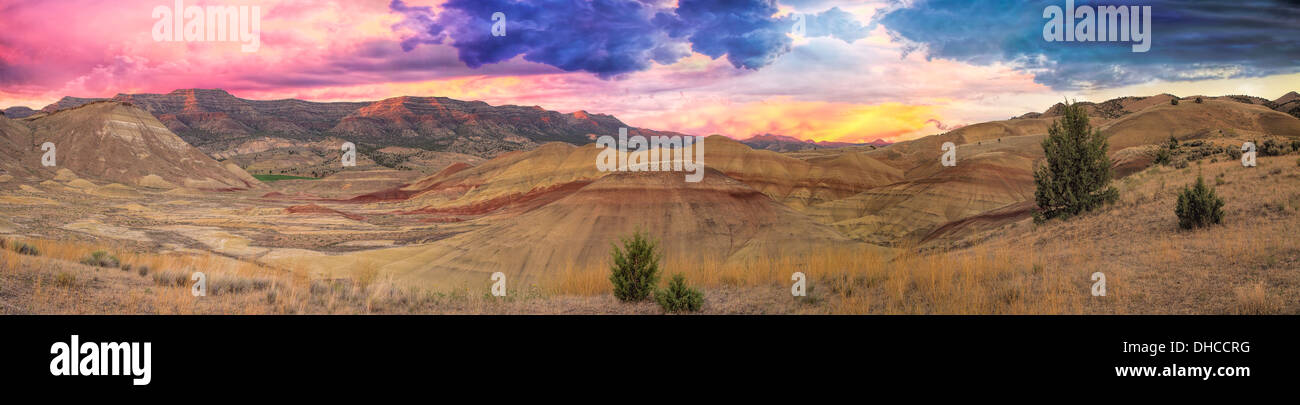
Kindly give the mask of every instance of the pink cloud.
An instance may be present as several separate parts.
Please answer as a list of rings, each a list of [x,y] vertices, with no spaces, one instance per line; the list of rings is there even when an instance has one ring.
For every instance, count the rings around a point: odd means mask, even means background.
[[[172,4],[171,0],[137,0],[113,1],[73,0],[0,6],[0,91],[0,106],[24,105],[39,108],[63,96],[110,97],[118,93],[165,92],[180,88],[223,88],[238,96],[252,99],[372,100],[403,95],[443,96],[499,104],[535,105],[564,112],[583,110],[614,114],[630,125],[690,133],[720,133],[738,138],[766,132],[819,140],[865,140],[921,136],[944,129],[930,122],[977,122],[1009,115],[990,106],[999,98],[1046,92],[1031,76],[1002,66],[973,66],[945,60],[926,60],[918,54],[904,56],[883,30],[853,44],[827,39],[801,40],[792,52],[759,71],[737,69],[725,61],[695,54],[670,65],[660,65],[613,80],[603,80],[582,72],[569,73],[518,58],[476,69],[466,68],[449,45],[425,45],[406,53],[398,46],[405,33],[385,0],[345,1],[280,0],[256,2],[242,0],[186,1],[187,6],[258,4],[262,9],[261,49],[253,53],[240,52],[239,43],[157,42],[151,37],[153,7]],[[432,0],[419,5],[437,5],[442,1]]]

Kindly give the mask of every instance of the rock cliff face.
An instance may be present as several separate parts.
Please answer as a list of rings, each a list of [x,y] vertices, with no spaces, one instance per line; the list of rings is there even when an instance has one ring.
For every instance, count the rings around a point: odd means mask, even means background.
[[[493,106],[477,101],[463,101],[439,97],[398,97],[372,102],[311,102],[293,99],[264,101],[240,99],[222,90],[186,89],[164,94],[120,94],[110,99],[130,103],[150,112],[169,129],[193,145],[215,155],[252,138],[277,138],[313,141],[332,137],[377,147],[400,146],[489,157],[510,151],[531,149],[543,143],[556,141],[579,145],[593,142],[597,135],[617,135],[619,128],[627,126],[613,116],[580,111],[566,114],[540,108],[508,105]],[[41,110],[47,113],[100,100],[83,98],[67,97]],[[632,128],[631,134],[656,132]]]

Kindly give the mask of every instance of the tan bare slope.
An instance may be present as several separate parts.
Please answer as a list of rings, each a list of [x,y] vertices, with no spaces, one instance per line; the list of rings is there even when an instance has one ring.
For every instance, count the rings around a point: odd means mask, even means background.
[[[599,149],[594,145],[576,146],[560,143],[550,143],[531,151],[508,153],[476,166],[455,166],[396,190],[375,195],[399,200],[393,204],[406,209],[425,208],[440,211],[480,214],[491,213],[525,200],[530,201],[540,193],[558,190],[572,190],[607,174],[597,170],[595,164]],[[848,152],[824,159],[804,160],[765,150],[756,151],[732,139],[713,135],[703,140],[705,165],[795,208],[851,196],[865,190],[893,183],[903,178],[903,172],[858,152]]]
[[[1027,218],[1034,208],[1032,170],[1042,158],[1040,143],[1061,107],[1054,106],[1044,113],[1009,120],[974,124],[954,131],[873,150],[849,148],[812,154],[785,154],[753,149],[731,139],[715,136],[705,140],[705,163],[712,168],[855,240],[892,247],[901,243],[954,243],[975,234]],[[368,201],[388,200],[379,206],[424,215],[413,217],[437,222],[471,220],[484,216],[506,218],[543,207],[605,176],[594,168],[597,147],[549,144],[532,151],[510,153],[476,166],[458,165],[396,190],[368,196]],[[1171,135],[1184,141],[1198,139],[1213,143],[1238,144],[1244,139],[1300,136],[1300,120],[1264,107],[1225,99],[1188,100],[1171,106],[1172,95],[1129,97],[1087,105],[1094,126],[1110,137],[1117,176],[1123,176],[1150,165],[1152,147],[1166,143]],[[957,144],[958,166],[945,168],[938,163],[944,141]]]
[[[611,243],[639,228],[661,241],[670,259],[697,254],[703,261],[747,264],[774,255],[793,257],[827,247],[852,246],[873,250],[915,242],[925,249],[976,243],[1005,226],[1026,220],[1033,207],[1032,168],[1043,159],[1040,144],[1052,115],[975,124],[947,133],[875,149],[858,147],[787,154],[756,150],[718,135],[703,140],[707,170],[703,183],[687,183],[683,172],[603,173],[596,170],[597,147],[552,143],[527,151],[510,152],[480,163],[454,162],[435,174],[414,180],[386,170],[349,170],[323,180],[271,184],[280,193],[211,193],[185,201],[150,201],[151,192],[115,213],[83,223],[80,213],[37,204],[71,196],[91,211],[110,205],[64,191],[20,191],[6,209],[46,221],[36,225],[11,220],[10,228],[83,230],[97,227],[94,238],[117,238],[130,232],[188,249],[208,249],[335,277],[352,276],[355,270],[380,269],[383,277],[443,288],[461,283],[483,284],[495,270],[508,273],[512,290],[569,270],[606,264]],[[149,177],[179,186],[207,181],[241,187],[240,176],[185,145],[141,111],[120,103],[101,103],[18,120],[0,119],[0,152],[23,163],[4,170],[18,180],[0,184],[8,192],[57,174],[39,166],[39,143],[46,134],[60,144],[60,167],[83,177],[134,185]],[[1214,99],[1170,105],[1168,97],[1103,102],[1093,123],[1112,140],[1111,156],[1127,173],[1150,165],[1149,153],[1171,135],[1222,151],[1243,141],[1300,136],[1295,118],[1251,104]],[[958,165],[946,168],[938,164],[943,141],[957,144]],[[134,189],[91,184],[98,193],[129,197]],[[88,181],[59,174],[56,187],[78,187]],[[392,187],[372,193],[366,184]],[[139,221],[164,223],[147,229]],[[313,199],[312,194],[340,200]]]
[[[20,165],[27,168],[24,174],[34,177],[24,180],[41,181],[67,169],[76,177],[135,186],[161,189],[184,188],[221,190],[259,188],[265,186],[234,164],[217,162],[175,135],[150,114],[127,103],[115,102],[95,102],[78,107],[18,120],[9,120],[0,127],[5,149],[16,148]],[[50,142],[56,146],[56,168],[41,167],[41,143]]]
[[[319,266],[326,274],[343,274],[351,268],[376,267],[398,280],[430,284],[482,283],[493,272],[502,271],[517,287],[568,271],[606,264],[612,241],[642,229],[659,241],[669,258],[693,258],[715,262],[745,261],[774,254],[808,254],[818,250],[857,244],[741,182],[711,169],[700,183],[686,183],[680,173],[662,172],[618,173],[607,175],[547,205],[509,218],[490,221],[486,226],[428,245],[387,249],[310,259],[313,266]]]
[[[1183,101],[1179,105],[1161,104],[1155,105],[1136,113],[1115,120],[1102,128],[1103,133],[1109,137],[1113,151],[1133,146],[1155,144],[1166,141],[1171,136],[1186,139],[1205,136],[1216,130],[1232,130],[1241,136],[1261,138],[1273,136],[1300,137],[1300,119],[1262,106],[1221,99],[1207,99],[1200,103]]]
[[[39,152],[39,145],[31,142],[31,130],[20,121],[0,116],[0,179],[5,179],[5,183],[11,183],[16,179],[21,180],[35,178],[37,171],[35,167],[39,167],[39,156],[35,162],[34,166],[24,159],[34,150]]]
[[[1027,114],[1017,119],[976,124],[943,134],[900,143],[865,154],[906,174],[904,180],[842,199],[814,205],[803,210],[822,223],[830,224],[847,236],[876,244],[955,242],[974,234],[1028,218],[1034,208],[1032,168],[1043,158],[1040,143],[1062,106],[1057,104],[1044,113]],[[1183,141],[1196,139],[1215,144],[1239,145],[1246,140],[1262,141],[1271,137],[1300,138],[1300,120],[1283,113],[1229,98],[1205,99],[1199,104],[1190,98],[1172,106],[1170,94],[1147,97],[1127,97],[1084,106],[1094,127],[1110,138],[1110,153],[1118,177],[1144,168],[1151,163],[1150,153],[1156,145],[1163,145],[1172,136]],[[942,143],[953,142],[957,147],[958,164],[953,168],[939,165]]]

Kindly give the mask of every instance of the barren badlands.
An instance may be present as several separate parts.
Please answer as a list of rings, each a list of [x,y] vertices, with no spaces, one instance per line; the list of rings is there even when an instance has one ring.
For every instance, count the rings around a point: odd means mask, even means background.
[[[641,229],[661,243],[664,274],[682,273],[705,293],[704,313],[956,313],[961,314],[1092,313],[1295,314],[1300,305],[1300,158],[1296,92],[1273,101],[1248,96],[1133,97],[1085,104],[1093,125],[1108,137],[1121,201],[1079,218],[1035,224],[1033,168],[1044,159],[1040,143],[1062,106],[895,144],[769,146],[712,135],[704,140],[705,181],[687,184],[679,173],[597,171],[595,136],[615,134],[622,123],[612,116],[409,96],[364,104],[242,100],[218,90],[180,90],[166,95],[122,95],[107,100],[70,99],[0,120],[0,313],[660,313],[654,304],[623,304],[609,294],[610,247],[620,238]],[[1179,231],[1173,207],[1179,190],[1200,175],[1213,185],[1226,202],[1224,225],[1197,231]],[[1280,146],[1260,155],[1257,167],[1242,167],[1238,150],[1247,141]],[[360,146],[356,167],[341,166],[339,145],[347,140]],[[209,294],[199,298],[189,293],[192,272],[207,275]],[[807,275],[808,297],[791,297],[791,275]],[[494,271],[506,274],[507,296],[488,295]],[[1152,162],[1171,137],[1179,142],[1168,165]],[[944,142],[957,144],[957,165],[939,165]],[[1095,272],[1106,274],[1106,296],[1092,295]],[[115,264],[85,262],[95,250],[114,256]],[[46,141],[57,147],[53,166],[42,165]]]

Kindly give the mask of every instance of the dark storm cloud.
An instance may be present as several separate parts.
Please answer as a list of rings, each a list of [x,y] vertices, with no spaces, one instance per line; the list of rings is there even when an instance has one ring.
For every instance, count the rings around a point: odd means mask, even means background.
[[[923,45],[928,56],[985,65],[997,62],[1008,62],[1034,74],[1036,81],[1056,89],[1106,88],[1146,82],[1157,79],[1170,81],[1253,77],[1300,72],[1300,2],[1259,0],[1224,2],[1167,0],[1121,1],[1076,1],[1076,5],[1128,5],[1151,6],[1153,34],[1150,51],[1143,53],[1132,52],[1129,44],[1112,42],[1048,42],[1043,39],[1043,9],[1052,4],[1064,9],[1066,1],[972,0],[919,0],[888,12],[878,19],[892,34],[916,45]]]
[[[667,0],[450,0],[437,14],[429,7],[410,7],[400,0],[394,0],[389,7],[406,18],[397,26],[416,33],[402,41],[403,50],[410,51],[422,44],[440,44],[446,42],[458,50],[458,59],[471,68],[502,62],[520,55],[526,60],[549,65],[568,71],[587,71],[604,78],[648,69],[654,63],[671,64],[695,51],[714,58],[725,57],[736,68],[760,69],[791,50],[792,41],[789,35],[794,19],[790,15],[778,15],[777,3],[771,0],[680,0],[675,7]],[[865,36],[866,28],[852,19],[852,15],[837,9],[809,16],[807,20],[808,36],[830,36],[851,42]],[[506,17],[506,36],[492,36],[492,14],[502,12]]]

